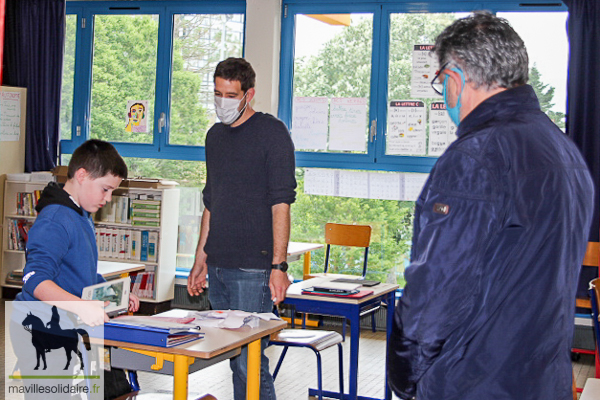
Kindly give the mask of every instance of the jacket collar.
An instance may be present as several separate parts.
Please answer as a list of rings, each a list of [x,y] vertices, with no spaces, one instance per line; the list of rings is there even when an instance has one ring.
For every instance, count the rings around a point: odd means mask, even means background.
[[[456,132],[457,136],[461,137],[475,130],[480,126],[493,119],[509,118],[517,112],[529,110],[540,110],[539,102],[533,88],[529,85],[524,85],[506,90],[492,96],[481,103],[462,120]]]

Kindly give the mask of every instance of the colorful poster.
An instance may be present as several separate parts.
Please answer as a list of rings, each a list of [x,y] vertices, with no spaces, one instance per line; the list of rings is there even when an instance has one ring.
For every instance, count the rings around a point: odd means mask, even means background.
[[[425,155],[426,149],[426,112],[425,103],[421,101],[409,100],[403,100],[399,101],[392,101],[389,106],[386,139],[386,154],[391,155]]]
[[[367,139],[367,98],[331,98],[330,119],[329,150],[350,151],[356,151],[365,152]]]
[[[456,126],[452,121],[447,113],[445,103],[443,102],[435,102],[430,105],[429,122],[429,132],[428,155],[431,156],[440,156],[446,149],[456,138]]]
[[[431,86],[431,82],[434,78],[438,70],[439,64],[435,56],[431,51],[434,45],[414,45],[413,50],[413,66],[411,80],[411,97],[418,98],[435,98],[440,96],[435,92]]]
[[[327,146],[328,122],[328,118],[329,106],[327,97],[294,97],[293,102],[292,121],[291,134],[296,150],[325,150]]]
[[[148,123],[147,125],[148,108],[149,100],[128,100],[127,105],[127,124],[125,128],[125,132],[139,132],[148,133]]]

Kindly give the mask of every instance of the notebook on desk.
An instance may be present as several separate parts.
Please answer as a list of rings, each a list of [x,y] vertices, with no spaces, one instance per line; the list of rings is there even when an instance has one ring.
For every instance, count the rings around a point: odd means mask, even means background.
[[[381,282],[377,281],[360,279],[346,278],[338,278],[333,280],[330,282],[345,283],[354,283],[362,285],[360,286],[370,287],[378,285]]]
[[[325,292],[317,290],[313,287],[309,288],[302,289],[302,294],[306,294],[320,296],[324,296],[344,298],[349,298],[353,299],[360,298],[367,296],[373,293],[373,290],[354,290],[347,293],[339,293]]]

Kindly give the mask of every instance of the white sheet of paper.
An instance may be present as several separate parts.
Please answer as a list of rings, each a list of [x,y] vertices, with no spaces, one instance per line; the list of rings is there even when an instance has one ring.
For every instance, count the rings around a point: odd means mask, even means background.
[[[433,156],[440,156],[456,138],[456,126],[452,121],[447,113],[445,103],[443,102],[435,102],[430,104],[429,121],[429,132],[428,155]]]
[[[430,52],[435,45],[427,44],[418,44],[413,46],[412,68],[411,81],[411,97],[418,98],[435,98],[437,95],[431,86],[431,82],[435,76],[437,72],[439,64],[436,57]]]
[[[354,151],[365,151],[367,138],[367,98],[331,98],[330,115],[329,150]]]
[[[369,173],[369,192],[370,198],[374,199],[397,200],[402,200],[401,180],[400,174],[396,173],[374,173]]]
[[[341,170],[343,171],[339,171],[339,196],[343,197],[364,198],[369,198],[368,172],[348,171]]]
[[[425,155],[426,149],[426,112],[425,103],[421,101],[411,100],[401,100],[397,101],[391,101],[389,105],[386,138],[386,154],[395,155]]]
[[[6,91],[0,91],[0,141],[19,141],[20,136],[21,104],[20,93]]]
[[[335,189],[336,183],[336,173],[337,171],[329,169],[319,169],[307,168],[305,169],[304,186],[304,190],[305,194],[333,196],[337,193]]]
[[[291,134],[296,150],[325,150],[327,146],[328,120],[329,105],[327,97],[294,97],[293,102],[292,121]]]

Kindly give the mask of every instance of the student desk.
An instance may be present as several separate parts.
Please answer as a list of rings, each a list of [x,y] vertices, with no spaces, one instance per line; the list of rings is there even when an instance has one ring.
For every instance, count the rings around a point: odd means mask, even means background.
[[[296,242],[289,242],[287,252],[287,262],[291,262],[299,260],[302,255],[303,257],[303,274],[305,280],[310,273],[311,251],[319,249],[325,247],[321,244],[310,243]]]
[[[105,340],[104,345],[118,347],[122,350],[130,350],[134,352],[122,359],[127,361],[114,367],[143,370],[143,366],[137,360],[136,356],[140,354],[151,357],[154,363],[151,369],[158,372],[167,366],[166,360],[173,363],[168,372],[174,375],[173,400],[187,400],[188,390],[188,376],[190,369],[194,371],[213,364],[210,360],[219,361],[238,355],[241,351],[241,347],[248,344],[248,367],[247,400],[259,400],[260,378],[261,338],[283,329],[287,324],[283,321],[274,320],[265,322],[261,320],[258,328],[250,328],[246,326],[235,330],[215,328],[201,328],[205,335],[204,339],[191,342],[174,347],[166,348],[130,343],[126,341]],[[188,310],[172,310],[159,315],[174,317],[187,315]]]
[[[360,289],[373,290],[373,294],[357,299],[346,299],[339,297],[333,297],[310,295],[302,295],[300,290],[311,285],[308,280],[290,285],[284,303],[292,306],[295,311],[301,312],[346,317],[350,322],[350,343],[349,394],[343,397],[353,400],[365,400],[370,398],[358,396],[358,368],[360,328],[360,316],[365,313],[378,307],[383,300],[387,305],[386,332],[387,330],[386,340],[389,340],[392,328],[395,305],[395,290],[400,286],[393,284],[381,283],[373,287],[364,287]],[[386,400],[391,400],[391,391],[388,387],[386,376],[384,391]],[[323,391],[324,397],[341,398],[339,393]],[[309,388],[309,395],[316,396],[316,390]]]
[[[130,273],[139,271],[143,271],[145,268],[145,264],[133,263],[116,262],[108,261],[98,261],[98,273],[106,279],[117,278],[123,278],[128,277]]]

